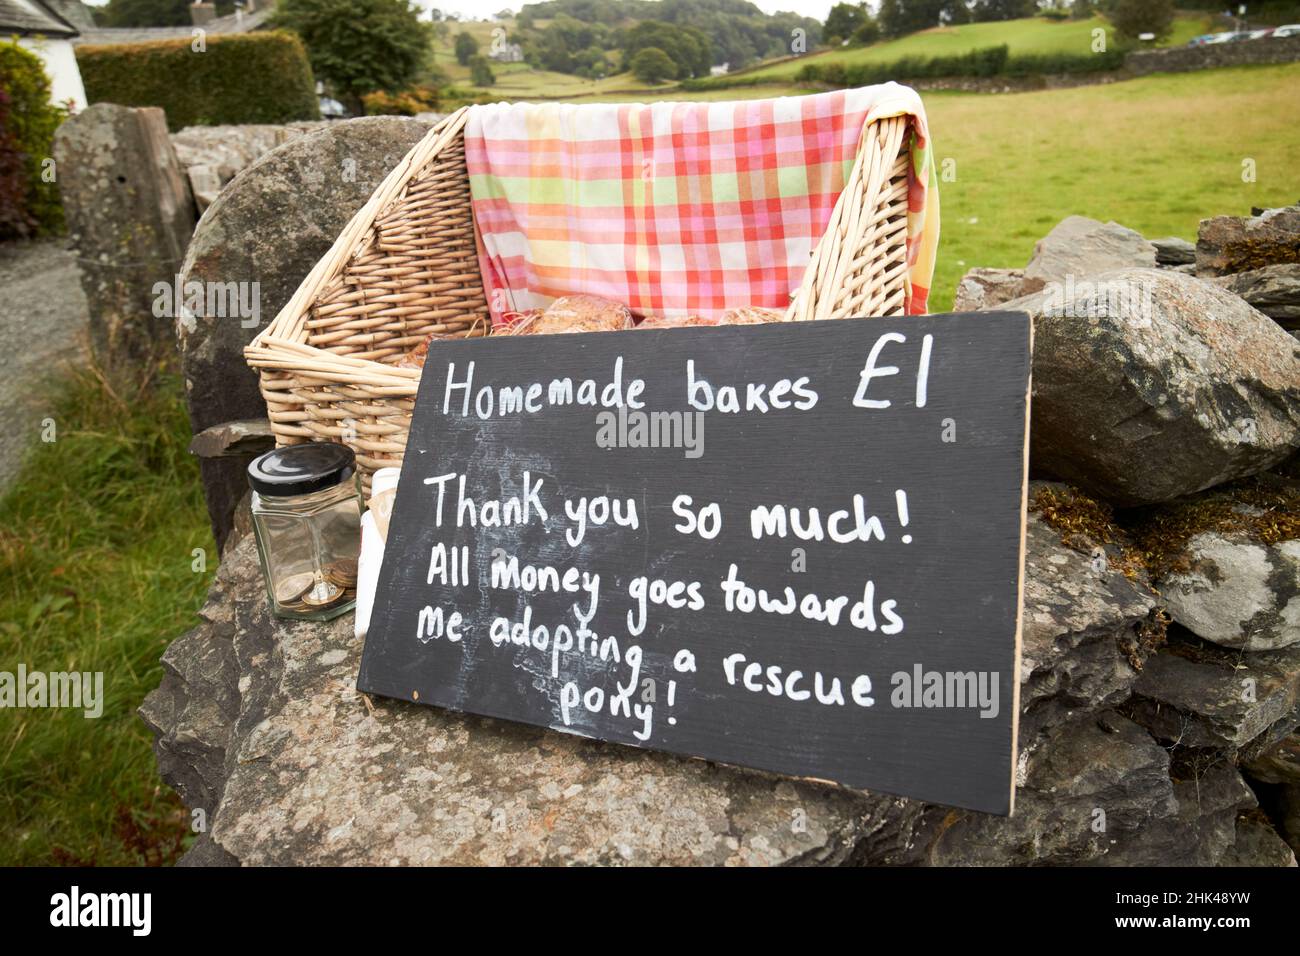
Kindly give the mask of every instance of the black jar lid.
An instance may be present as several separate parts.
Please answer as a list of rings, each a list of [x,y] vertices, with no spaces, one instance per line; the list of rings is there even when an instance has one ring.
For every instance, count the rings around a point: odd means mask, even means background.
[[[260,494],[281,497],[309,494],[327,489],[351,478],[355,472],[355,453],[350,447],[338,443],[313,442],[277,448],[263,454],[248,465],[248,480],[252,489]]]

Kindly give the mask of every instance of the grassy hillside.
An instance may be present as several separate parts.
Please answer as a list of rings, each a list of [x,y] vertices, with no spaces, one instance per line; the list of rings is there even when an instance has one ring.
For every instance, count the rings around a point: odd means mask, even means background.
[[[1053,21],[1041,18],[1028,18],[1018,20],[934,28],[896,40],[883,42],[864,47],[847,48],[817,53],[747,70],[736,75],[771,77],[775,80],[790,80],[806,63],[891,63],[905,56],[927,57],[962,54],[973,50],[1006,44],[1012,54],[1090,53],[1094,29],[1106,29],[1114,42],[1108,24],[1101,19]],[[1174,33],[1166,44],[1178,45],[1205,31],[1205,16],[1182,16],[1176,21]]]
[[[634,94],[672,87],[672,82],[657,88],[647,86],[627,72],[599,80],[590,80],[574,75],[535,69],[525,63],[503,63],[489,61],[497,82],[492,87],[476,87],[470,81],[470,70],[456,61],[454,53],[455,36],[461,32],[468,32],[478,41],[481,55],[487,56],[496,35],[508,37],[513,30],[513,21],[450,23],[446,37],[434,41],[432,59],[436,68],[446,74],[456,87],[504,100],[551,99],[579,99],[617,93]],[[536,21],[538,26],[544,26],[547,21]]]
[[[1018,20],[937,28],[869,46],[830,50],[755,67],[734,75],[771,78],[774,84],[788,83],[805,64],[892,62],[905,56],[926,57],[957,54],[1007,43],[1012,54],[1089,53],[1094,29],[1109,27],[1099,18],[1076,21],[1051,21],[1039,17]],[[511,33],[512,23],[467,22],[451,25],[446,37],[434,44],[434,62],[457,86],[503,99],[599,99],[636,98],[669,90],[673,83],[651,88],[626,72],[597,81],[533,68],[525,64],[491,64],[498,82],[488,89],[471,86],[468,68],[456,63],[453,50],[454,36],[463,30],[476,37],[485,56],[498,29]],[[1199,15],[1179,16],[1168,44],[1179,45],[1206,30],[1206,17]]]

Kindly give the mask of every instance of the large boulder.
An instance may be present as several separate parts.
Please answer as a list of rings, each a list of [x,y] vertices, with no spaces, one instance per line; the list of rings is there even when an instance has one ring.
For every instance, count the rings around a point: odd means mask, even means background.
[[[176,322],[193,432],[228,421],[265,418],[266,408],[253,373],[245,363],[241,350],[272,320],[374,189],[429,128],[427,124],[398,117],[375,117],[342,122],[299,136],[262,155],[222,190],[198,223],[181,271],[180,283],[201,282],[210,290],[236,282],[255,315],[205,314],[188,309]],[[247,487],[244,471],[246,457],[201,461],[209,514],[216,539],[221,545],[232,527],[234,510]]]
[[[1052,283],[1041,292],[1004,304],[1002,308],[1027,310],[1035,319],[1031,453],[1035,472],[1065,479],[1121,506],[1161,502],[1266,469],[1288,457],[1300,443],[1300,346],[1270,319],[1211,283],[1167,270],[1129,269],[1105,273],[1080,282]]]
[[[1155,246],[1138,233],[1114,222],[1103,223],[1083,216],[1070,216],[1063,220],[1038,242],[1024,273],[1027,278],[1050,282],[1075,281],[1104,272],[1127,268],[1154,268],[1157,263]]]

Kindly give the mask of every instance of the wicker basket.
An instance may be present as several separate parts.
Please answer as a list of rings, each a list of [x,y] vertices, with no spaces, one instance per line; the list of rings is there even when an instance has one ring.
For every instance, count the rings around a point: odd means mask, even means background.
[[[461,109],[434,127],[386,178],[271,323],[245,350],[247,361],[257,372],[277,442],[282,445],[318,440],[344,441],[354,448],[368,494],[370,475],[379,468],[400,464],[421,372],[392,364],[431,333],[454,337],[484,336],[489,330],[488,310],[477,262],[463,135],[467,109]],[[863,129],[854,166],[785,318],[789,321],[903,314],[905,292],[908,147],[906,118],[898,117],[869,124]]]

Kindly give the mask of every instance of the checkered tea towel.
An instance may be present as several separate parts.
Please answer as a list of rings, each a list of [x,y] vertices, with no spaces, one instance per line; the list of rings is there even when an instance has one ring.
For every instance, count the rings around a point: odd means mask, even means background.
[[[784,311],[824,230],[854,162],[864,124],[897,115],[910,116],[907,313],[924,314],[934,265],[939,223],[937,187],[930,141],[921,100],[911,88],[890,84],[807,96],[725,103],[586,104],[497,104],[471,107],[464,134],[480,262],[494,324],[508,313],[544,306],[560,295],[586,292],[627,304],[635,314],[717,316],[730,307],[759,306]]]

